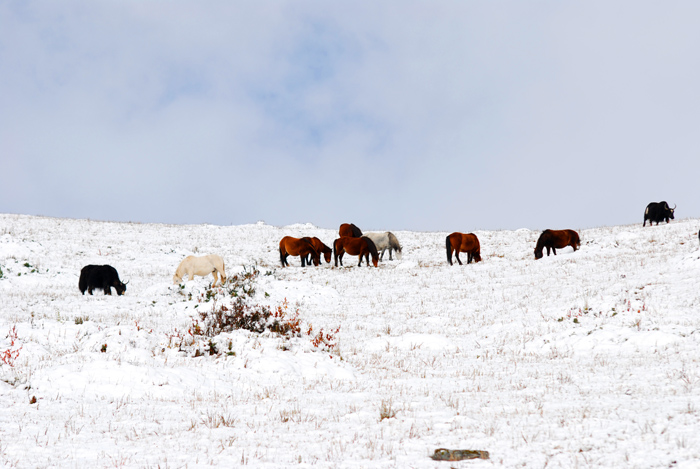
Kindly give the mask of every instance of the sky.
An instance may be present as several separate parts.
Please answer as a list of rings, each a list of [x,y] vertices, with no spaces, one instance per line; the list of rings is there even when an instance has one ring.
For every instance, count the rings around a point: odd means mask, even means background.
[[[250,2],[230,1],[0,1],[0,212],[102,220],[185,224],[310,223],[329,229],[350,221],[364,230],[467,231],[501,229],[581,228],[640,223],[648,202],[664,200],[677,207],[677,218],[700,217],[697,183],[700,172],[700,3],[644,1],[595,2],[521,1]]]

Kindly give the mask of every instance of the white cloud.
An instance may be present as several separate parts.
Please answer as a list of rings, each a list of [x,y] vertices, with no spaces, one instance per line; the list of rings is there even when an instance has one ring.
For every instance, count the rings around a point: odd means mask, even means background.
[[[262,219],[275,224],[310,221],[328,227],[347,221],[374,228],[454,229],[585,226],[636,222],[647,202],[664,198],[679,205],[679,216],[697,216],[700,206],[691,192],[699,160],[695,131],[700,123],[698,82],[696,4],[628,2],[613,5],[558,2],[477,4],[460,2],[338,3],[313,2],[262,4],[219,2],[63,2],[59,5],[24,2],[0,4],[0,157],[6,170],[0,174],[0,210],[61,216],[151,221],[241,223]],[[218,179],[209,190],[186,190],[192,177]],[[94,190],[123,205],[79,203]],[[244,204],[232,203],[246,193]]]

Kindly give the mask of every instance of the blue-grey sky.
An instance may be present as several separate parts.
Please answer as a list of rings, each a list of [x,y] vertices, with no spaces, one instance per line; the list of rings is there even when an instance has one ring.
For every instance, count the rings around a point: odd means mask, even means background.
[[[700,1],[600,1],[461,1],[257,2],[227,1],[0,1],[0,212],[138,222],[241,224],[262,220],[274,225],[309,222],[329,229],[350,221],[367,230],[447,230],[576,228],[641,222],[647,202],[664,200],[677,205],[677,217],[700,217],[700,52]]]

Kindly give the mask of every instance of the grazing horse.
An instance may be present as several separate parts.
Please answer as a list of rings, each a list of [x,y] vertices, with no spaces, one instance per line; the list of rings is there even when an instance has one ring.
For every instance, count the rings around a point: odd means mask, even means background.
[[[456,258],[460,265],[463,265],[459,257],[459,252],[466,252],[468,255],[467,264],[471,263],[473,261],[478,262],[482,260],[480,254],[480,244],[477,236],[472,233],[465,233],[455,232],[446,237],[446,251],[448,263],[453,266],[452,257],[454,251]]]
[[[314,266],[318,266],[320,262],[320,256],[318,252],[307,238],[295,238],[288,236],[286,236],[280,241],[279,246],[280,260],[282,267],[289,266],[287,259],[288,255],[295,256],[299,256],[301,259],[301,266],[306,267],[306,259],[309,254],[313,262]]]
[[[575,252],[580,246],[580,239],[578,234],[576,231],[568,229],[564,230],[552,230],[546,229],[540,236],[538,240],[534,251],[535,259],[539,259],[543,257],[543,248],[546,247],[548,257],[550,254],[550,249],[556,256],[556,250],[557,248],[561,249],[567,246],[572,246]]]
[[[319,254],[319,256],[323,254],[326,262],[331,263],[332,249],[323,243],[319,238],[315,237],[304,237],[303,240],[309,241]],[[311,258],[309,253],[306,260],[307,265],[311,265]]]
[[[392,251],[396,251],[397,255],[397,259],[401,259],[402,253],[402,247],[394,234],[390,232],[386,232],[382,233],[368,233],[365,235],[373,241],[378,251],[381,251],[380,260],[383,260],[384,251],[389,250],[389,259],[392,260]]]
[[[359,256],[358,268],[361,264],[364,255],[368,267],[369,265],[369,256],[371,253],[373,266],[377,267],[379,255],[376,247],[372,240],[365,236],[359,238],[345,237],[341,237],[335,240],[333,244],[333,249],[335,262],[335,266],[338,267],[338,261],[340,258],[340,265],[342,266],[342,259],[344,254],[346,253]]]
[[[363,236],[362,232],[357,226],[353,224],[344,223],[339,226],[339,233],[340,237],[351,237],[358,238]]]
[[[179,264],[173,277],[173,283],[178,284],[186,274],[189,280],[193,279],[194,275],[205,276],[211,273],[214,279],[212,287],[216,286],[218,280],[222,286],[226,279],[224,261],[219,255],[207,255],[202,257],[192,256],[188,256]]]

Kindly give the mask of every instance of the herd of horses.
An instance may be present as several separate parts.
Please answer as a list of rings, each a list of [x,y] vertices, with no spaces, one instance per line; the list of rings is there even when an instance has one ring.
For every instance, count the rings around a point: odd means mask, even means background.
[[[398,259],[401,255],[402,248],[396,236],[391,232],[363,234],[359,228],[353,224],[343,223],[339,229],[339,238],[334,240],[332,249],[317,238],[297,238],[286,236],[279,243],[280,260],[282,267],[289,266],[288,256],[300,256],[302,267],[313,265],[317,266],[321,263],[320,254],[324,254],[326,263],[330,263],[332,253],[336,267],[343,265],[342,260],[345,253],[359,258],[358,267],[362,265],[362,259],[369,267],[371,255],[373,266],[377,267],[386,250],[389,250],[389,258],[392,259],[392,251],[396,251]],[[463,265],[459,253],[467,253],[467,264],[481,261],[480,243],[476,234],[455,232],[446,237],[446,252],[448,264],[453,265],[452,258],[454,254],[458,264]],[[543,258],[543,250],[547,248],[547,256],[551,252],[556,256],[556,249],[561,249],[570,245],[576,251],[580,246],[580,239],[577,232],[569,229],[563,230],[551,230],[547,229],[540,235],[535,248],[535,259]]]
[[[335,239],[331,247],[327,246],[318,237],[307,237],[297,238],[286,236],[278,243],[281,267],[289,266],[288,256],[300,257],[302,267],[313,265],[320,266],[322,254],[326,262],[330,264],[332,255],[336,267],[343,265],[343,256],[346,254],[359,257],[358,268],[364,260],[368,267],[371,259],[373,267],[378,267],[378,262],[383,259],[384,254],[388,249],[390,261],[395,250],[398,259],[401,259],[402,247],[394,234],[390,232],[364,234],[357,226],[351,223],[342,223],[339,228],[339,238]],[[226,280],[224,261],[219,255],[188,256],[179,264],[173,277],[173,284],[179,284],[186,275],[191,280],[196,276],[206,276],[210,274],[214,277],[213,288],[218,282],[221,286]],[[94,289],[102,289],[106,295],[111,295],[111,288],[115,288],[119,296],[126,291],[126,284],[120,281],[116,269],[108,265],[87,265],[80,271],[79,288],[83,294],[87,291],[91,294]],[[535,259],[542,259],[546,247],[548,257],[552,253],[556,256],[556,250],[571,246],[575,252],[581,245],[579,234],[572,229],[556,230],[547,229],[542,232],[537,241],[534,251]],[[447,262],[453,266],[452,256],[462,265],[459,253],[467,253],[467,264],[481,262],[480,243],[476,234],[455,232],[445,237]],[[649,221],[658,223],[664,220],[668,223],[674,217],[675,205],[672,210],[664,200],[658,203],[650,203],[645,210],[643,227]]]
[[[358,267],[364,260],[369,267],[371,257],[374,267],[378,266],[379,260],[383,259],[384,254],[388,249],[390,261],[392,257],[392,252],[396,251],[398,259],[401,255],[402,248],[395,235],[391,232],[363,234],[361,230],[354,224],[343,223],[339,229],[339,238],[334,240],[332,249],[316,237],[295,238],[290,236],[285,236],[279,243],[280,260],[282,267],[290,266],[287,260],[288,256],[299,256],[301,260],[301,266],[312,265],[317,266],[321,263],[320,254],[324,255],[326,263],[330,263],[333,256],[335,266],[343,266],[343,255],[348,254],[359,258]]]

